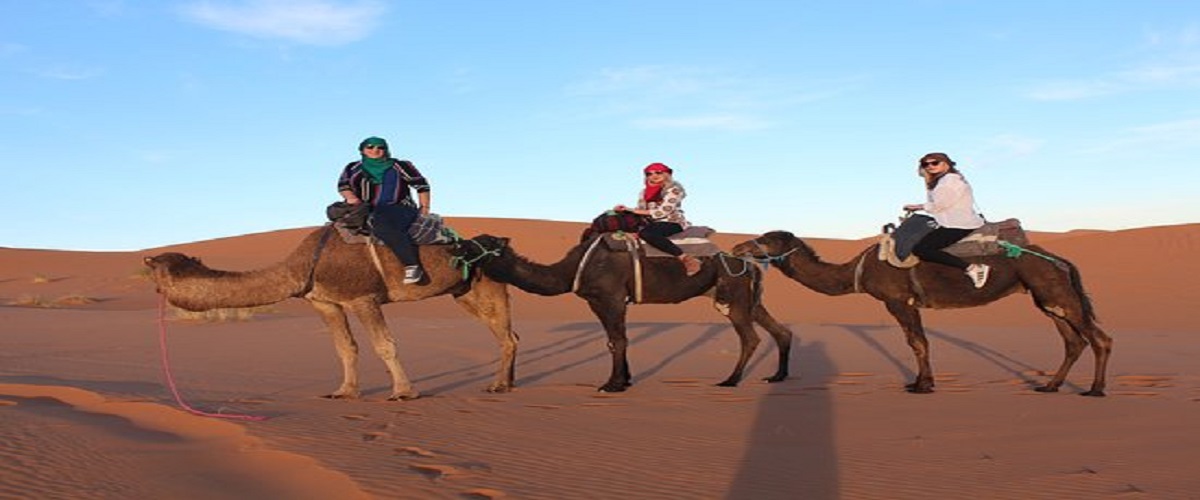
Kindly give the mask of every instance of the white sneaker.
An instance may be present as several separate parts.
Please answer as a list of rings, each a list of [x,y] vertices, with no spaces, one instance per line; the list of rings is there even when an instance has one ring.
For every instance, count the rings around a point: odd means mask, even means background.
[[[414,265],[404,267],[404,273],[403,284],[408,285],[418,283],[423,277],[423,269],[419,266]]]
[[[972,280],[973,284],[976,289],[983,287],[987,281],[990,270],[990,266],[983,264],[970,264],[966,270],[968,277]]]

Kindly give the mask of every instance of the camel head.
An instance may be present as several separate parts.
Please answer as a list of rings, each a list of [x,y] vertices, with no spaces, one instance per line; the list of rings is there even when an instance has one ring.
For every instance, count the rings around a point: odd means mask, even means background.
[[[741,257],[749,257],[755,259],[767,259],[782,254],[794,246],[797,239],[792,233],[785,231],[771,231],[756,238],[737,244],[732,251],[733,255]]]
[[[200,274],[208,270],[199,259],[174,252],[170,252],[144,258],[143,263],[150,269],[150,276],[156,285],[156,291],[161,293],[164,287],[170,287],[174,278],[184,276]]]
[[[507,249],[510,241],[509,238],[483,234],[470,239],[459,240],[455,242],[451,254],[458,259],[473,263],[488,259],[498,255],[503,251]]]

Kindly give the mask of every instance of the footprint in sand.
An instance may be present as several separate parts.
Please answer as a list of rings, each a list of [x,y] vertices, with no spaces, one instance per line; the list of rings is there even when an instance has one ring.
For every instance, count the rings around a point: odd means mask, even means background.
[[[669,378],[661,380],[662,383],[685,387],[695,387],[701,385],[701,380],[693,378]]]
[[[16,406],[18,403],[14,401],[2,399],[0,399],[0,406]]]
[[[369,420],[369,416],[365,414],[348,414],[346,415],[341,415],[341,418],[348,420],[361,421]]]
[[[549,409],[554,410],[563,408],[559,405],[543,404],[526,404],[525,407],[528,408]]]
[[[499,490],[487,488],[476,488],[464,491],[461,494],[469,498],[476,498],[493,499],[506,497],[507,494]]]
[[[264,398],[240,398],[232,401],[233,403],[242,404],[257,405],[273,403],[274,401],[270,399]]]
[[[410,465],[410,468],[433,480],[443,479],[466,474],[464,471],[454,466],[448,465],[425,464]]]
[[[390,436],[390,434],[385,432],[369,432],[362,434],[362,440],[366,442],[377,441]]]
[[[469,399],[472,401],[477,402],[493,403],[497,403],[506,402],[505,399],[490,397],[477,397]]]
[[[1172,377],[1164,376],[1142,375],[1126,375],[1115,377],[1117,385],[1151,388],[1166,387],[1173,387]]]
[[[1119,396],[1138,396],[1149,397],[1158,396],[1161,394],[1157,392],[1147,391],[1112,391],[1111,394]]]
[[[413,446],[406,446],[404,447],[395,448],[394,451],[399,455],[413,456],[427,458],[431,458],[436,456],[436,454],[421,448]]]
[[[582,407],[624,407],[629,405],[626,403],[604,402],[586,402],[579,405]]]

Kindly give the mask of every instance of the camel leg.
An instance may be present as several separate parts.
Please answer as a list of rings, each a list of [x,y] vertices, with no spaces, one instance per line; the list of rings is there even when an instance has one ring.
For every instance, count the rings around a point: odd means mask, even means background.
[[[775,374],[763,380],[770,383],[784,381],[789,375],[790,352],[793,336],[791,330],[780,323],[759,303],[753,310],[754,321],[768,331],[776,343],[778,354],[778,366]]]
[[[622,392],[632,385],[630,371],[626,355],[628,340],[626,332],[626,305],[623,301],[604,298],[600,299],[587,298],[589,306],[599,319],[606,331],[608,339],[607,345],[612,357],[612,367],[609,379],[605,384],[597,389],[601,392]]]
[[[758,335],[753,326],[752,314],[748,305],[744,303],[735,303],[730,306],[729,318],[739,338],[740,344],[740,355],[734,370],[727,379],[716,385],[725,387],[735,387],[742,379],[745,367],[760,342]]]
[[[906,390],[913,393],[932,393],[934,384],[930,359],[928,341],[924,332],[919,310],[902,302],[888,301],[884,303],[887,309],[895,318],[905,333],[907,342],[913,352],[918,364],[918,373],[914,381],[906,386]]]
[[[370,298],[365,298],[348,305],[369,333],[373,347],[377,355],[385,364],[392,377],[392,392],[388,399],[392,401],[412,399],[419,397],[419,393],[412,385],[399,361],[395,341],[390,332],[379,304]]]
[[[1087,342],[1068,321],[1053,315],[1047,311],[1053,321],[1064,343],[1064,358],[1051,380],[1044,385],[1034,388],[1040,392],[1058,392],[1059,388],[1064,382],[1072,366],[1078,359],[1086,346]]]
[[[504,285],[486,278],[483,278],[473,284],[469,292],[455,298],[458,304],[471,315],[484,324],[490,329],[500,346],[501,358],[495,379],[486,391],[496,393],[510,392],[514,386],[515,362],[519,337],[512,329],[508,291]]]
[[[1040,392],[1056,392],[1065,380],[1071,368],[1081,355],[1085,346],[1090,344],[1095,358],[1095,371],[1091,388],[1080,395],[1101,397],[1105,396],[1107,363],[1111,353],[1112,339],[1085,316],[1080,306],[1067,309],[1044,304],[1039,301],[1037,306],[1052,319],[1064,342],[1065,350],[1064,360],[1050,381],[1043,386],[1034,389]]]
[[[334,393],[323,396],[332,399],[357,399],[359,395],[359,385],[356,367],[358,347],[351,333],[344,309],[338,304],[310,300],[309,302],[318,313],[330,331],[339,358],[343,369],[343,380],[341,385]]]
[[[1093,383],[1089,391],[1084,392],[1079,395],[1101,397],[1105,396],[1107,366],[1111,353],[1113,340],[1102,330],[1093,324],[1080,330],[1086,336],[1092,348],[1095,360]]]

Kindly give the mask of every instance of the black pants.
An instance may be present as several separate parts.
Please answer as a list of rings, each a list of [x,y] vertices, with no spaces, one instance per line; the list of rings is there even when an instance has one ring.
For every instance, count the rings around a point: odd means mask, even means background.
[[[399,204],[395,205],[379,205],[372,208],[371,223],[373,234],[385,243],[405,266],[420,265],[418,251],[409,234],[408,229],[416,219],[418,212],[417,208]]]
[[[651,222],[638,233],[641,238],[652,246],[669,254],[675,256],[679,256],[684,252],[667,237],[684,231],[680,224],[668,222]]]
[[[958,268],[965,271],[969,264],[961,258],[945,252],[944,248],[962,239],[971,233],[972,229],[951,228],[941,227],[931,232],[923,238],[914,247],[912,253],[924,261],[934,262]]]

